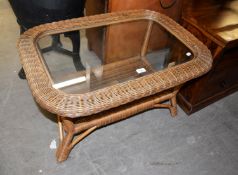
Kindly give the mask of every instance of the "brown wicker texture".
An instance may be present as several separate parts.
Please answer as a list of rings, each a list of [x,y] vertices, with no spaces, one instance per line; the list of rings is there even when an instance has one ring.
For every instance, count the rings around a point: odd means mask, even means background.
[[[86,116],[128,103],[143,97],[149,96],[184,83],[185,82],[202,75],[210,69],[212,64],[212,58],[209,50],[191,34],[174,21],[168,17],[159,13],[146,10],[133,10],[135,11],[120,12],[93,16],[57,22],[38,26],[26,31],[20,38],[18,45],[21,60],[32,93],[39,105],[51,112],[59,115],[73,118],[81,116]],[[96,91],[83,94],[67,94],[52,87],[52,81],[43,62],[42,57],[37,47],[37,41],[44,36],[75,30],[131,21],[142,19],[149,20],[158,23],[179,39],[183,43],[194,53],[194,59],[186,63],[157,72],[147,76],[101,89]]]
[[[77,118],[75,119],[64,117],[58,116],[59,131],[60,139],[60,144],[57,150],[56,156],[58,161],[61,162],[67,159],[69,154],[73,147],[88,135],[96,129],[109,124],[122,120],[149,109],[156,108],[168,108],[170,111],[172,116],[175,117],[177,113],[176,95],[179,89],[178,87],[174,89],[168,90],[161,93],[140,99],[128,104],[123,105],[119,107],[115,108],[96,114],[86,117]],[[171,102],[168,104],[160,104],[165,101],[168,100]]]
[[[200,76],[206,73],[212,67],[212,60],[210,52],[206,47],[191,34],[171,19],[159,13],[146,10],[131,11],[106,14],[63,21],[39,26],[29,30],[22,35],[19,41],[19,51],[24,70],[33,95],[38,103],[44,108],[53,113],[57,114],[58,118],[60,141],[56,156],[58,161],[65,161],[73,147],[85,137],[98,128],[114,122],[120,121],[140,112],[153,108],[168,108],[174,117],[177,112],[176,95],[179,89],[180,85],[192,79]],[[42,37],[53,34],[93,27],[137,20],[143,19],[150,20],[141,52],[142,57],[145,55],[153,23],[158,23],[176,37],[190,49],[193,53],[194,59],[180,65],[170,67],[162,71],[156,72],[137,79],[107,87],[87,93],[81,94],[68,94],[62,91],[53,88],[51,78],[47,70],[42,57],[36,43]],[[160,104],[166,100],[170,100],[170,104]],[[78,135],[75,139],[76,133]]]

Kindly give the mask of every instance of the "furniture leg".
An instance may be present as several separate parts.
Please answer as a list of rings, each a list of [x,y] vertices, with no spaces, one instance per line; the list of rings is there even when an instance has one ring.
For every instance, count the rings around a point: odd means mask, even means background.
[[[74,119],[63,117],[58,116],[59,133],[60,139],[60,144],[57,151],[56,156],[59,163],[67,159],[70,152],[74,146],[98,128],[105,126],[109,124],[114,123],[133,116],[134,115],[143,111],[153,108],[168,108],[171,113],[172,118],[177,114],[177,110],[176,95],[178,93],[179,87],[177,87],[167,93],[162,94],[158,94],[145,98],[124,106],[119,107],[114,109],[90,116],[84,118]],[[168,100],[171,102],[168,104],[162,104],[162,102],[166,101]],[[64,133],[66,133],[65,135],[64,137]]]
[[[61,53],[68,55],[70,55],[70,51],[68,54],[68,51],[64,49],[63,50],[62,44],[60,40],[60,34],[55,34],[57,35],[52,35],[52,42],[51,46],[41,49],[41,52],[44,53],[54,50]]]
[[[172,117],[175,117],[177,114],[177,95],[179,91],[182,86],[182,85],[175,87],[174,90],[172,98],[170,100],[171,108],[169,109]]]
[[[177,105],[176,96],[177,92],[170,100],[170,104],[171,104],[169,109],[172,117],[175,117],[177,114]]]
[[[69,120],[71,119],[65,119],[67,118],[60,117],[62,121],[63,127],[64,131],[65,129],[66,134],[64,138],[62,140],[59,145],[56,153],[57,161],[60,162],[61,162],[67,159],[69,154],[72,149],[71,145],[74,135],[74,126],[73,121]]]
[[[57,161],[60,162],[61,162],[67,159],[73,147],[79,142],[91,133],[98,127],[95,126],[90,128],[82,132],[74,139],[75,135],[79,133],[79,132],[76,131],[75,126],[81,124],[75,124],[72,120],[68,119],[58,116],[59,135],[60,139],[60,143],[56,153]],[[66,135],[65,137],[63,133],[65,129]]]
[[[26,76],[23,68],[22,67],[18,73],[19,78],[22,79],[26,79]]]
[[[59,116],[57,116],[58,122],[59,132],[59,136],[60,142],[62,142],[64,137],[64,133],[62,123],[61,117]]]
[[[177,114],[177,108],[176,97],[172,97],[169,101],[170,101],[170,104],[162,104],[158,103],[153,106],[156,108],[168,108],[170,111],[172,117],[175,117]],[[175,102],[174,100],[175,98]],[[172,102],[173,100],[173,104]]]
[[[62,44],[60,40],[60,34],[52,35],[52,42],[51,46],[41,49],[41,52],[44,53],[48,52],[52,50],[56,51],[56,52],[64,54],[72,57],[73,59],[74,64],[77,71],[80,71],[84,69],[83,64],[82,66],[81,59],[79,54],[80,48],[80,35],[79,31],[72,31],[74,32],[70,32],[63,34],[67,37],[70,38],[73,47],[73,51],[70,51],[66,49],[64,49]],[[23,68],[19,71],[19,73],[18,74],[21,79],[26,79],[25,74]]]
[[[52,50],[56,50],[56,51],[60,52],[62,48],[62,43],[60,41],[60,35],[56,34],[58,35],[53,35],[52,38],[52,45],[50,47],[44,48],[40,51],[43,53],[44,53],[48,52]],[[26,76],[23,68],[22,67],[18,73],[19,78],[22,79],[26,79]],[[25,32],[27,30],[21,26],[20,27],[20,32],[21,34]],[[66,53],[67,55],[67,51],[66,49]]]
[[[67,37],[71,40],[73,48],[73,54],[72,52],[73,60],[74,64],[77,71],[80,71],[84,69],[84,68],[81,62],[80,53],[79,55],[80,49],[80,32],[78,31],[75,31],[71,32],[65,33],[65,37]]]
[[[172,93],[171,92],[169,99],[168,97],[169,103],[170,104],[164,104],[156,103],[154,106],[154,107],[159,108],[168,108],[170,111],[172,117],[175,117],[177,114],[177,102],[176,97],[178,92],[180,88],[181,87],[176,87]]]
[[[70,132],[69,134],[68,132],[60,144],[58,148],[56,153],[57,161],[60,162],[61,162],[67,159],[70,152],[71,152],[72,148],[71,149],[71,144],[74,134],[75,133]]]

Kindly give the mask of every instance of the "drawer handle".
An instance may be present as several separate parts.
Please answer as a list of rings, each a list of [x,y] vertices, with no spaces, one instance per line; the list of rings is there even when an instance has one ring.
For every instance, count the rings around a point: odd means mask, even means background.
[[[227,86],[227,82],[224,80],[220,82],[220,86],[223,88],[226,88]]]
[[[171,8],[176,2],[176,0],[160,0],[161,7],[165,9]]]

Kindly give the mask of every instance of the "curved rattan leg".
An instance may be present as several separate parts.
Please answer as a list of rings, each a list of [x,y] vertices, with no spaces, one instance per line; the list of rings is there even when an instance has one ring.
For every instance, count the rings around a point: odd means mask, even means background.
[[[63,129],[61,116],[57,116],[58,123],[59,131],[59,141],[62,142],[64,137],[64,133]]]
[[[176,87],[175,86],[172,98],[170,98],[170,105],[171,103],[170,112],[172,117],[175,117],[177,114],[177,102],[176,98],[177,94],[179,91],[181,87],[181,85]]]
[[[81,133],[77,138],[73,140],[74,135],[75,134],[71,132],[71,133],[66,134],[66,135],[63,139],[63,140],[60,145],[58,149],[56,155],[58,163],[59,162],[61,162],[67,159],[69,155],[69,154],[75,145],[85,138],[86,137],[96,129],[98,127],[94,126],[96,127],[93,127]]]
[[[67,159],[69,154],[72,149],[72,148],[71,144],[75,133],[74,132],[74,122],[69,119],[61,118],[63,126],[64,129],[66,134],[65,135],[64,137],[59,136],[62,140],[59,145],[56,153],[57,161],[60,162],[61,162]],[[60,117],[59,118],[60,120]]]
[[[91,133],[98,127],[94,126],[85,130],[80,131],[80,124],[75,124],[74,121],[68,118],[66,118],[58,116],[59,133],[60,139],[60,143],[56,153],[57,161],[60,162],[61,162],[67,159],[70,153],[74,146],[86,137]],[[75,139],[74,138],[75,135],[77,134],[80,133]],[[64,132],[66,133],[64,136]],[[79,129],[79,131],[76,130]]]
[[[67,133],[63,140],[60,144],[58,148],[56,153],[57,161],[60,162],[61,162],[67,159],[69,154],[70,153],[72,149],[71,144],[74,134],[75,133]]]
[[[152,106],[155,108],[165,108],[169,109],[172,117],[175,117],[177,114],[177,107],[176,96],[178,91],[177,87],[173,92],[166,95],[160,98],[161,100],[157,102]],[[164,104],[161,102],[167,101],[168,99],[170,103],[168,104]]]
[[[174,95],[170,100],[171,107],[169,109],[172,117],[175,117],[177,114],[177,106],[176,95]]]

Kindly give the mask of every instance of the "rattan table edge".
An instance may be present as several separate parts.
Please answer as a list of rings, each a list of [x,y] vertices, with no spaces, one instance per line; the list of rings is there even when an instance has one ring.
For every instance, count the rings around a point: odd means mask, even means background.
[[[65,116],[73,118],[83,116],[87,116],[93,114],[128,103],[143,97],[149,96],[170,88],[177,86],[202,75],[209,71],[212,65],[212,57],[210,52],[205,45],[204,45],[190,33],[178,24],[168,17],[157,12],[145,10],[135,10],[131,11],[112,13],[74,19],[56,22],[35,27],[22,34],[19,40],[18,45],[19,53],[23,67],[25,71],[28,82],[33,95],[40,106],[51,112],[61,116]],[[52,82],[42,62],[42,58],[37,49],[36,44],[39,38],[48,35],[86,28],[130,21],[131,20],[137,20],[139,19],[144,19],[151,20],[158,23],[169,31],[190,49],[194,53],[194,58],[190,61],[140,78],[115,85],[91,92],[83,94],[67,94],[63,91],[57,90],[52,87]]]

